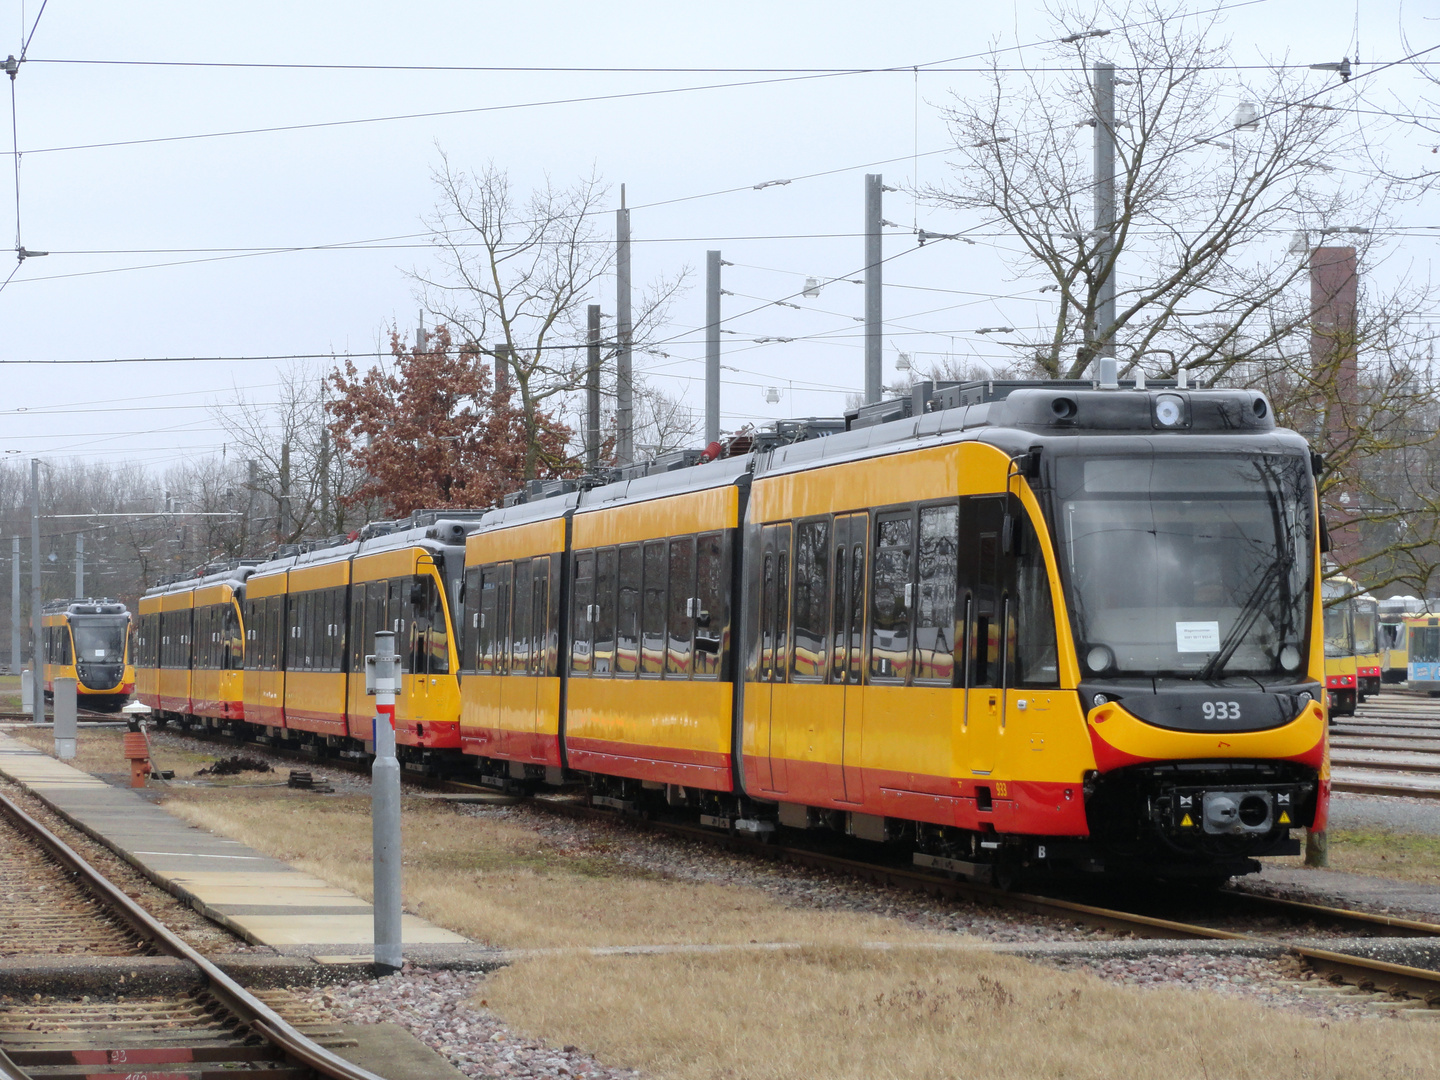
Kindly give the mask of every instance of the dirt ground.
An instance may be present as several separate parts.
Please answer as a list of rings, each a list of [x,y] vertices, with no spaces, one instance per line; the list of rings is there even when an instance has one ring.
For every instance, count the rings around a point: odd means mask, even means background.
[[[1366,1018],[1329,1024],[1250,1001],[1199,990],[1143,989],[952,946],[964,943],[958,934],[928,932],[873,912],[805,910],[749,886],[675,879],[621,862],[603,847],[561,851],[535,827],[466,815],[447,803],[409,796],[404,801],[406,909],[459,933],[500,946],[562,950],[520,960],[485,980],[476,998],[517,1029],[556,1044],[577,1045],[604,1061],[672,1080],[756,1080],[972,1077],[982,1061],[1010,1075],[1045,1080],[1264,1077],[1271,1078],[1407,1078],[1440,1075],[1440,1043],[1431,1024]],[[167,809],[368,898],[370,841],[367,799],[353,792],[324,795],[274,786],[276,778],[251,776],[168,789]],[[97,772],[120,773],[119,732],[85,730],[77,764]],[[717,952],[598,957],[571,951],[581,946],[715,944]],[[167,750],[161,763],[183,780],[229,748],[213,753]],[[46,750],[47,732],[20,729],[14,734]],[[784,952],[747,947],[752,942],[802,944]]]

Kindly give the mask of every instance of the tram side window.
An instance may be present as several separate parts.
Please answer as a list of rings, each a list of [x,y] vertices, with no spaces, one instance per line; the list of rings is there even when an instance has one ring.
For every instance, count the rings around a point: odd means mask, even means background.
[[[538,676],[549,676],[553,665],[553,642],[551,630],[549,595],[550,573],[550,558],[541,556],[532,560],[529,599],[531,608],[532,648],[530,674]]]
[[[643,574],[641,628],[641,674],[659,676],[663,673],[665,646],[665,617],[667,586],[667,548],[663,541],[645,543],[643,551]]]
[[[915,646],[914,679],[928,683],[951,685],[955,666],[956,609],[959,506],[953,505],[921,508],[919,515],[919,537],[917,567],[918,598],[915,613]]]
[[[61,657],[60,663],[68,666],[74,662],[71,634],[67,626],[62,625],[58,630]]]
[[[724,535],[719,533],[707,533],[697,539],[697,575],[696,588],[698,608],[695,618],[695,646],[694,676],[712,678],[720,676],[728,626],[728,613],[726,609],[727,586],[729,578]]]
[[[526,585],[530,577],[531,565],[529,560],[518,560],[513,565],[513,586],[511,594],[510,643],[511,641],[509,671],[515,674],[525,674],[529,667],[531,647],[531,608]]]
[[[618,583],[615,668],[617,674],[634,677],[639,669],[641,589],[642,577],[642,548],[637,544],[620,547],[618,557]]]
[[[830,523],[828,519],[798,523],[795,533],[793,591],[794,645],[791,672],[793,678],[805,681],[823,680],[826,666],[826,641],[829,617],[829,591],[827,579],[829,565]]]
[[[268,619],[270,626],[270,640],[269,669],[275,671],[283,670],[289,646],[285,633],[285,598],[282,594],[268,598]]]
[[[590,551],[578,553],[574,556],[574,594],[572,608],[572,628],[571,669],[574,674],[589,674],[592,669],[591,635],[595,589],[595,552]]]
[[[1011,603],[1017,624],[1014,629],[1015,654],[1012,659],[1014,675],[1011,685],[1027,688],[1059,688],[1058,659],[1054,614],[1048,572],[1035,529],[1021,508],[1017,507],[1015,517],[1015,563],[1014,598]]]
[[[693,629],[695,558],[693,537],[681,537],[669,541],[668,606],[668,639],[666,669],[666,678],[688,678],[690,672]]]
[[[457,650],[460,656],[460,669],[462,673],[473,673],[478,670],[477,661],[480,633],[479,627],[480,617],[481,582],[483,567],[473,567],[466,570],[462,593],[463,611],[457,630]]]
[[[613,547],[596,551],[595,590],[595,616],[593,630],[592,661],[592,673],[598,675],[609,675],[614,671],[616,620],[617,551]]]
[[[476,670],[482,673],[495,674],[495,645],[498,623],[498,584],[497,577],[498,567],[493,563],[480,568],[476,600],[478,609],[471,631],[476,634],[475,658]]]
[[[911,573],[913,549],[914,520],[912,511],[879,515],[877,522],[877,540],[874,559],[871,595],[871,677],[887,680],[904,680],[908,674],[910,645],[909,626],[913,587]]]
[[[340,672],[345,670],[348,640],[347,631],[346,608],[349,597],[347,587],[339,586],[334,589],[334,604],[333,615],[335,639],[332,654],[333,671]]]
[[[407,593],[409,577],[388,579],[385,583],[388,597],[386,610],[387,624],[385,628],[394,634],[394,649],[399,658],[400,673],[411,673],[410,652],[408,647],[409,617],[410,610]]]
[[[347,631],[350,654],[350,670],[352,674],[363,673],[365,669],[364,658],[367,653],[367,639],[364,632],[366,604],[366,589],[364,584],[357,584],[352,587],[350,595],[350,613]]]

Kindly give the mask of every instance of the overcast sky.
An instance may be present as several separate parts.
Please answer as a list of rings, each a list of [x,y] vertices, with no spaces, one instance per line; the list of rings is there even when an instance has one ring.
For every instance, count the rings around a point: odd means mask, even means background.
[[[862,268],[862,176],[876,170],[901,191],[886,196],[887,255],[885,308],[887,379],[898,352],[1003,357],[976,328],[1043,322],[1046,298],[1005,270],[1003,237],[914,248],[913,225],[945,233],[975,226],[975,218],[915,205],[907,189],[944,179],[946,132],[940,109],[952,94],[983,93],[983,75],[953,70],[799,78],[781,74],[361,71],[58,63],[72,61],[804,69],[982,65],[986,49],[1047,41],[1054,33],[1037,4],[738,2],[700,6],[667,3],[255,2],[242,5],[48,0],[15,84],[22,244],[52,254],[24,262],[0,300],[0,450],[12,456],[133,458],[160,467],[222,446],[206,409],[242,389],[253,401],[273,401],[278,363],[266,359],[43,367],[10,363],[20,360],[277,356],[371,351],[394,322],[413,335],[417,305],[408,269],[430,265],[421,218],[432,208],[438,146],[460,167],[504,166],[521,193],[548,175],[561,184],[594,169],[612,186],[611,206],[628,185],[636,283],[692,266],[694,287],[674,305],[671,356],[641,358],[656,383],[702,407],[703,253],[718,247],[727,258],[725,316],[798,292],[806,278],[854,275]],[[837,282],[799,311],[775,306],[727,323],[722,427],[780,415],[836,414],[862,384],[861,287]],[[1237,64],[1362,60],[1358,69],[1401,57],[1400,27],[1418,49],[1440,40],[1423,4],[1368,1],[1357,25],[1355,0],[1260,0],[1224,16]],[[41,5],[2,0],[0,53],[18,54]],[[1366,88],[1414,101],[1420,89],[1410,69],[1391,69]],[[195,138],[185,136],[449,111],[462,114]],[[1397,243],[1408,266],[1428,269],[1436,241],[1414,234]],[[1433,139],[1400,132],[1391,149],[1403,159],[1427,161]],[[13,224],[10,177],[0,177],[0,235]],[[681,88],[713,88],[521,108],[517,105]],[[824,334],[827,342],[756,345],[753,338]],[[1412,225],[1438,224],[1433,205],[1413,208]],[[756,183],[830,171],[830,175],[754,190]],[[595,299],[613,313],[613,284]],[[779,386],[780,404],[765,403],[764,387]],[[1314,73],[1316,90],[1335,77]]]

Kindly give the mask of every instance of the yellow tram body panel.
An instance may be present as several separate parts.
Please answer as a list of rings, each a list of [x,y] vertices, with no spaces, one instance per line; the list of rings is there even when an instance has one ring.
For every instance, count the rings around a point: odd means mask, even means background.
[[[161,633],[161,658],[158,676],[157,696],[159,709],[184,715],[191,712],[191,672],[188,660],[193,616],[193,591],[179,591],[160,595]],[[172,650],[172,655],[184,653],[184,666],[173,660],[167,665],[165,657],[167,650]]]
[[[460,745],[460,693],[454,637],[447,634],[448,674],[416,674],[406,669],[401,673],[395,705],[396,740],[399,745],[431,749],[457,749]],[[450,598],[429,551],[415,546],[355,557],[349,564],[353,589],[374,582],[417,576],[429,577],[440,595],[445,612],[450,613]],[[366,693],[364,669],[348,674],[348,687],[342,684],[340,691],[349,699],[344,707],[349,736],[366,741],[373,740],[374,702]],[[396,648],[403,655],[407,646],[397,633]],[[363,643],[362,655],[372,652],[373,640]],[[454,626],[453,616],[446,623]]]
[[[688,672],[680,677],[572,675],[567,684],[565,727],[566,762],[573,768],[612,775],[721,791],[733,789],[731,760],[733,686],[716,678],[688,677]],[[593,550],[704,533],[731,533],[739,525],[739,492],[732,483],[712,488],[576,514],[572,523],[571,551]]]
[[[343,665],[345,628],[348,617],[348,604],[343,601],[321,618],[312,616],[313,636],[299,637],[302,627],[294,625],[286,642],[287,654],[283,701],[286,728],[339,737],[348,735],[347,708],[348,677],[338,668]],[[303,594],[324,590],[347,590],[350,583],[350,559],[290,568],[286,584],[289,605],[296,605]],[[321,653],[328,653],[332,661],[316,671],[311,661],[319,663]]]
[[[560,677],[507,672],[502,675],[473,673],[460,675],[461,704],[460,729],[461,747],[465,753],[538,765],[560,766]],[[471,535],[466,542],[466,567],[548,555],[557,560],[565,559],[566,520],[559,517]],[[478,626],[464,628],[466,633],[478,633]]]
[[[192,666],[191,681],[192,715],[225,719],[242,719],[244,715],[244,691],[245,673],[241,667],[202,667],[197,660]],[[240,632],[239,640],[243,642],[243,618],[234,588],[230,584],[220,583],[197,587],[193,593],[193,605],[197,613],[208,608],[221,608],[233,611],[235,625]],[[216,639],[214,644],[220,645],[224,643]],[[197,645],[205,644],[197,640]]]
[[[246,668],[243,678],[244,717],[248,723],[282,729],[285,724],[284,710],[286,675],[282,665],[277,669],[263,669],[252,666]],[[247,604],[279,597],[282,607],[286,595],[288,573],[282,570],[262,575],[253,575],[246,581],[246,594]],[[247,649],[254,647],[256,628],[252,626],[247,631]],[[284,626],[282,609],[280,626]]]

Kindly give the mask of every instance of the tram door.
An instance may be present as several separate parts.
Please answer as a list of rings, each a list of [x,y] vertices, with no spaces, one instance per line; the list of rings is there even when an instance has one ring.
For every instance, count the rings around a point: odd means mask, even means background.
[[[530,657],[528,673],[532,677],[526,680],[530,688],[530,730],[532,734],[531,757],[536,760],[543,760],[544,754],[541,737],[546,729],[541,713],[539,692],[542,678],[546,675],[549,638],[549,613],[548,598],[549,576],[549,556],[531,559],[531,586],[529,592],[531,637]]]
[[[988,775],[994,767],[1004,715],[1004,674],[1003,653],[1006,615],[1002,590],[1002,533],[1005,499],[987,497],[961,501],[968,520],[962,523],[960,557],[960,596],[969,593],[968,605],[965,738],[969,751],[969,769],[975,775]]]
[[[869,529],[868,513],[862,513],[835,517],[831,671],[832,682],[842,686],[842,763],[843,801],[858,803],[864,799],[861,767],[863,700],[865,583],[867,579],[866,546]]]
[[[785,732],[783,724],[777,729],[772,709],[775,683],[785,683],[788,666],[791,524],[764,526],[762,533],[761,623],[760,627],[761,649],[759,680],[753,688],[759,699],[760,730],[761,738],[757,756],[761,758],[760,774],[762,786],[769,790],[781,792],[788,790],[788,770],[785,760]]]

